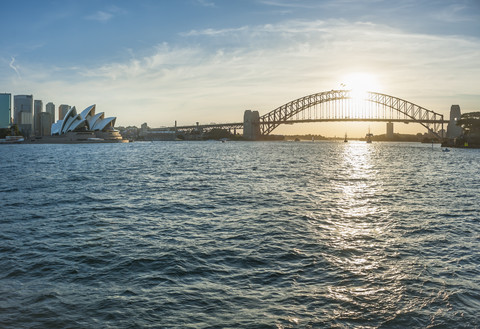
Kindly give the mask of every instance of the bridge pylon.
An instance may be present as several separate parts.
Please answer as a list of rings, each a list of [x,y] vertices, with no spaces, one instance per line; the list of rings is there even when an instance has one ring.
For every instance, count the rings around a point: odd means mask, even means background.
[[[258,111],[245,110],[244,114],[243,131],[243,135],[245,139],[250,140],[259,140],[261,135],[260,124],[260,116]]]
[[[461,110],[459,105],[452,105],[450,111],[450,119],[447,126],[447,138],[452,139],[459,137],[462,133],[462,129],[461,127],[456,125],[457,121],[460,119],[461,115]]]

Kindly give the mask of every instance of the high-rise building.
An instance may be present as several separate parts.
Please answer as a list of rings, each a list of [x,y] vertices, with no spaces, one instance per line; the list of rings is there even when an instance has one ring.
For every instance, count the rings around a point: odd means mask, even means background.
[[[11,94],[7,93],[0,93],[0,128],[9,128],[11,123]]]
[[[39,116],[39,136],[50,136],[51,134],[51,114],[48,112],[41,112]]]
[[[17,124],[20,131],[21,131],[22,135],[28,138],[33,132],[34,119],[33,102],[33,95],[14,95],[14,124]]]
[[[49,113],[50,113],[51,123],[52,125],[55,121],[55,105],[51,102],[50,102],[46,104],[46,112]]]
[[[393,139],[394,135],[394,129],[393,122],[388,122],[386,125],[386,137],[389,139]]]
[[[58,120],[63,120],[63,119],[67,113],[70,108],[70,106],[65,104],[61,104],[58,109]]]
[[[43,111],[43,102],[40,100],[34,100],[34,132],[36,136],[41,136],[40,127],[40,115]]]

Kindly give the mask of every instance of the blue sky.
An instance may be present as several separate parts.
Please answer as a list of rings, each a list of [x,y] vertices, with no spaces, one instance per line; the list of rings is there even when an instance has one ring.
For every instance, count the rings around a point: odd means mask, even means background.
[[[374,77],[373,90],[403,98],[435,111],[447,114],[452,104],[460,104],[463,111],[480,111],[480,1],[416,0],[393,1],[373,0],[237,0],[104,1],[100,0],[72,1],[3,1],[0,5],[2,16],[0,23],[0,91],[15,94],[33,94],[35,98],[58,105],[65,103],[82,109],[95,102],[98,110],[117,117],[117,125],[139,125],[144,122],[154,127],[172,125],[175,119],[181,124],[241,121],[245,109],[257,109],[263,114],[291,100],[313,93],[338,88],[357,72]],[[337,129],[345,130],[341,125],[311,124],[282,128],[284,133],[306,132],[333,135]],[[395,130],[408,132],[421,131],[420,125],[396,125]],[[383,134],[384,125],[372,128]]]

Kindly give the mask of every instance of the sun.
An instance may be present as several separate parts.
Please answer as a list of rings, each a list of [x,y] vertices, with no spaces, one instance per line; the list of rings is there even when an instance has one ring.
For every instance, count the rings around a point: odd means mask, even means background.
[[[356,94],[364,94],[368,91],[377,91],[379,88],[379,84],[377,78],[373,74],[360,72],[354,72],[356,73],[351,73],[343,77],[341,85],[346,89],[351,90]]]
[[[350,95],[351,100],[350,107],[348,111],[348,116],[355,118],[366,118],[369,112],[368,107],[369,106],[366,101],[368,91],[379,91],[379,84],[377,78],[373,74],[361,72],[356,72],[343,76],[341,84],[342,88],[347,90],[351,90]]]

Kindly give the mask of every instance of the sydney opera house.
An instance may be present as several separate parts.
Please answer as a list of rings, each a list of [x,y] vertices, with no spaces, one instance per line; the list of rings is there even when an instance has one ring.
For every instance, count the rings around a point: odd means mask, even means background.
[[[105,118],[104,112],[96,113],[96,105],[91,105],[80,113],[77,112],[75,107],[70,108],[62,120],[59,120],[51,125],[51,136],[44,138],[46,139],[40,142],[56,143],[74,143],[97,142],[106,142],[110,143],[115,142],[128,142],[122,139],[122,137],[118,131],[114,129],[116,117],[109,117]]]

